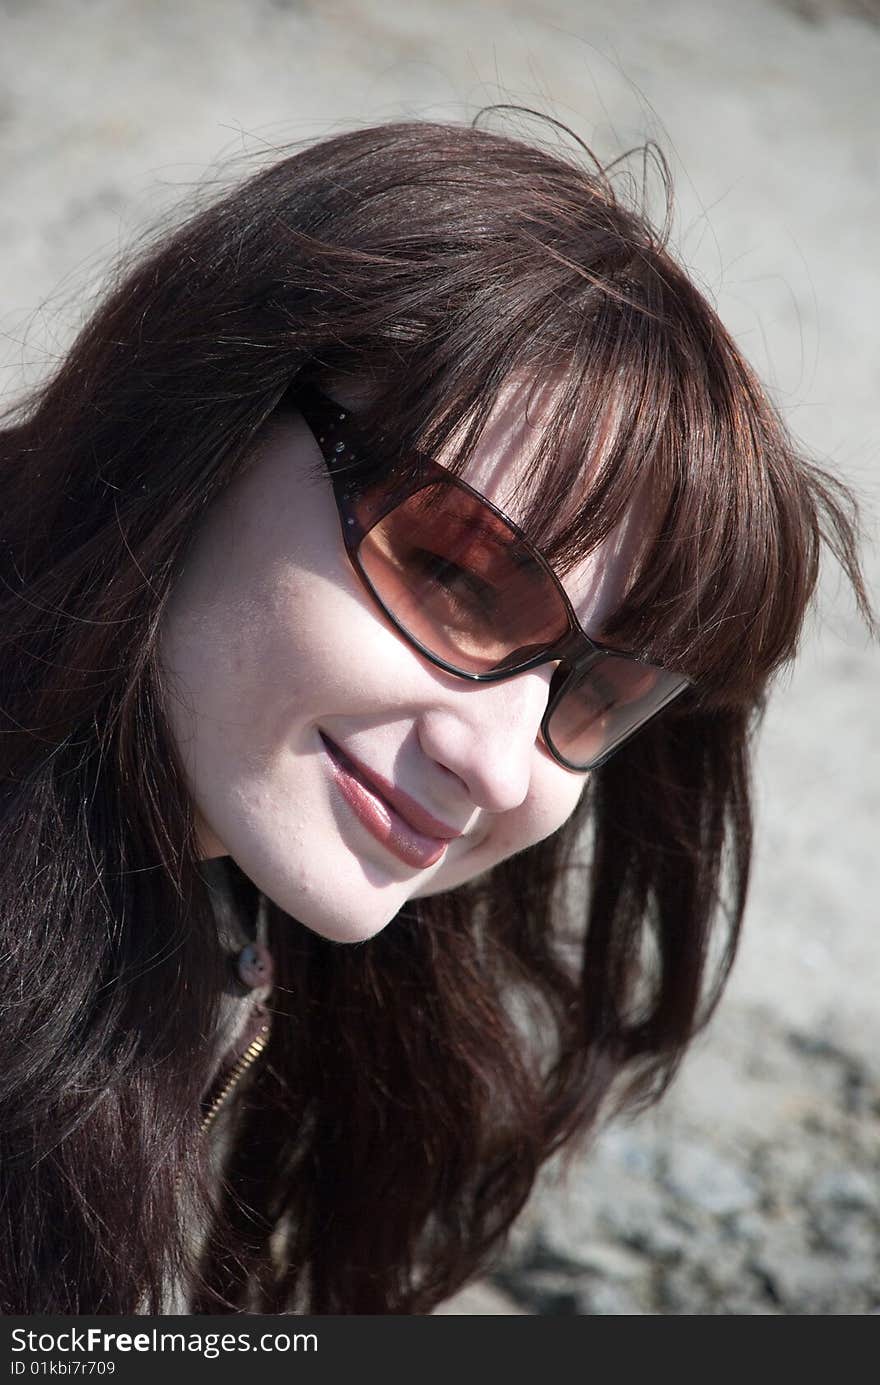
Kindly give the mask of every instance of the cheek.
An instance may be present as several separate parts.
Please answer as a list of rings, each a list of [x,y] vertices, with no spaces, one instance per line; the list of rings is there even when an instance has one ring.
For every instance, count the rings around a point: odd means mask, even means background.
[[[488,870],[545,839],[560,829],[570,818],[582,796],[588,776],[572,776],[554,762],[540,767],[534,775],[529,795],[520,807],[501,816],[495,821],[482,845],[474,852],[472,875]],[[548,759],[539,751],[542,761]]]
[[[535,844],[556,832],[568,821],[581,799],[588,779],[588,775],[573,775],[539,751],[538,756],[539,763],[533,775],[529,795],[521,807],[506,815],[498,824],[497,847],[506,856]]]
[[[257,601],[223,602],[218,592],[209,608],[173,611],[166,622],[160,650],[168,684],[171,718],[206,750],[229,763],[232,759],[271,763],[274,756],[316,718],[344,713],[365,703],[372,708],[382,691],[389,693],[379,677],[383,665],[374,657],[377,625],[370,612],[343,590],[306,572],[281,572]]]
[[[412,892],[410,898],[425,897],[455,888],[491,870],[505,860],[549,837],[568,821],[583,795],[589,776],[570,774],[538,748],[529,796],[520,807],[496,818],[482,842],[460,859],[455,859],[440,869],[425,886]]]

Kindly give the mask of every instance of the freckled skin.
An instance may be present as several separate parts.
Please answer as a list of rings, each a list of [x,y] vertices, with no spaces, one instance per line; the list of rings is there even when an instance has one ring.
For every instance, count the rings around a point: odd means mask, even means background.
[[[497,684],[470,684],[431,665],[401,638],[366,594],[347,560],[332,492],[314,440],[301,417],[276,418],[249,468],[216,500],[195,535],[163,620],[160,650],[168,691],[167,710],[197,814],[202,856],[230,855],[267,896],[313,931],[340,942],[365,940],[383,928],[408,900],[456,887],[552,833],[568,819],[579,799],[587,776],[568,771],[548,755],[538,735],[553,668],[550,664]],[[370,834],[338,792],[319,732],[401,789],[437,818],[465,834],[450,842],[442,860],[425,870],[404,864]],[[465,477],[502,508],[527,460],[532,428],[524,423],[524,396],[516,389],[503,393]],[[595,628],[616,598],[621,575],[619,542],[613,550],[596,552],[565,584],[585,625]]]

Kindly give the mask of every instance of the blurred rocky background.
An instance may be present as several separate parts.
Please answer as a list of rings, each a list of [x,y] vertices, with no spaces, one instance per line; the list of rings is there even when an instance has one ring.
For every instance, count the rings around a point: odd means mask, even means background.
[[[481,106],[513,101],[564,120],[604,159],[648,138],[658,141],[677,184],[673,246],[709,292],[808,451],[847,479],[864,498],[868,576],[878,597],[880,232],[880,1],[854,0],[487,0],[480,4],[402,0],[0,0],[0,394],[10,398],[62,348],[116,255],[135,243],[139,230],[207,180],[223,185],[287,142],[396,117],[470,119]],[[612,1126],[562,1180],[549,1169],[495,1273],[441,1309],[455,1314],[864,1314],[880,1310],[880,650],[871,646],[831,565],[801,662],[778,690],[762,731],[758,769],[758,851],[743,948],[722,1007],[664,1102],[649,1114]]]

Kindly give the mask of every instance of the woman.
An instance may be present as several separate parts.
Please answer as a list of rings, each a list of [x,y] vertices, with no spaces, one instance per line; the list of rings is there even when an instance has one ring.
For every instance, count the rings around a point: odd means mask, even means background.
[[[643,218],[578,161],[477,128],[407,122],[335,136],[279,161],[163,238],[121,277],[50,380],[13,414],[2,438],[2,914],[8,960],[4,972],[2,1308],[8,1312],[426,1312],[487,1263],[549,1154],[593,1130],[601,1109],[656,1098],[716,1001],[732,960],[749,880],[749,743],[772,674],[794,654],[825,536],[848,572],[867,616],[847,492],[796,454],[779,419],[722,324]]]

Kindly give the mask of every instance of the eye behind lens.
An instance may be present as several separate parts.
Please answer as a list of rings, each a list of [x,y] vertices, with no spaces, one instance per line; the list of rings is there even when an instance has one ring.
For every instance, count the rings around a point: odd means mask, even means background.
[[[560,689],[547,723],[548,736],[556,750],[565,760],[589,768],[624,743],[689,686],[681,676],[662,669],[618,656],[609,655],[578,678]]]

